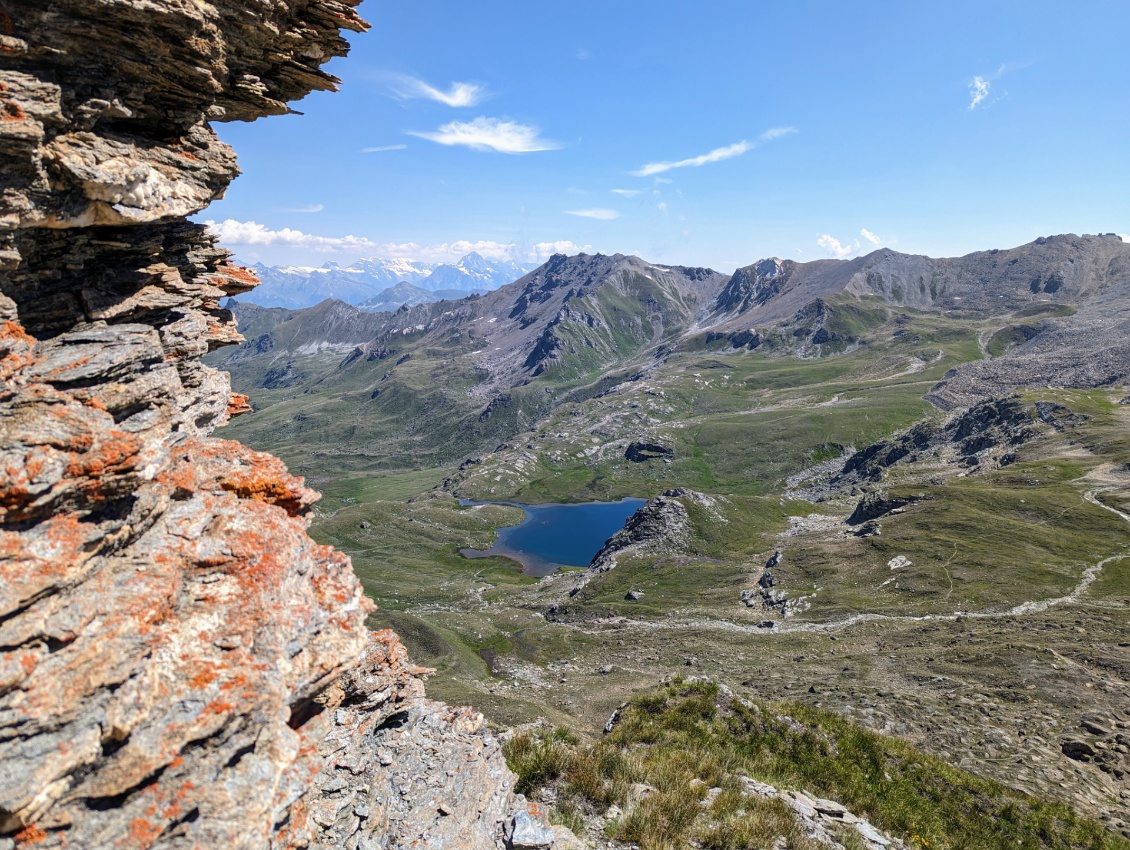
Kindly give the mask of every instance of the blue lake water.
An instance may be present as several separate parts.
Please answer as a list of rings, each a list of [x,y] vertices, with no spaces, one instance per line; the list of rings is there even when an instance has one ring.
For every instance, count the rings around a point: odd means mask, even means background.
[[[520,524],[499,529],[497,540],[489,550],[461,549],[460,553],[469,558],[500,556],[510,558],[521,563],[526,574],[539,577],[551,574],[562,566],[586,567],[610,536],[623,527],[626,519],[646,503],[644,499],[624,499],[618,502],[597,502],[574,504],[525,505],[508,502],[476,502],[461,500],[461,505],[506,504],[521,508],[526,514],[525,520]]]

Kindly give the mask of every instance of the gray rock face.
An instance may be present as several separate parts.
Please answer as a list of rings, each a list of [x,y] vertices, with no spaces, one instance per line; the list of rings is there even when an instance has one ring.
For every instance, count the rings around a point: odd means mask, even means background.
[[[555,832],[528,812],[519,812],[506,822],[504,834],[507,847],[511,850],[548,850],[553,844],[555,840]]]
[[[5,0],[0,38],[0,148],[6,157],[0,192],[0,773],[0,847],[247,848],[406,846],[428,834],[443,846],[494,847],[499,823],[524,805],[481,718],[422,700],[420,676],[391,632],[371,637],[363,624],[372,607],[344,555],[307,537],[309,506],[318,498],[273,457],[207,435],[232,415],[248,411],[246,396],[232,396],[227,376],[200,362],[207,351],[242,340],[220,299],[252,289],[256,279],[232,264],[200,226],[183,221],[222,192],[237,172],[233,156],[208,123],[285,113],[287,101],[336,82],[318,66],[347,49],[340,29],[364,30],[350,0],[195,0]],[[358,786],[347,808],[342,791]]]
[[[528,823],[528,830],[549,830],[543,815],[512,792],[514,778],[502,757],[501,742],[486,731],[483,716],[469,709],[452,707],[424,699],[420,674],[428,672],[412,666],[394,633],[377,633],[356,668],[331,687],[321,700],[334,726],[317,746],[324,768],[314,780],[315,791],[307,807],[316,846],[328,848],[367,848],[458,847],[470,850],[493,850],[501,838],[501,824],[517,810]]]

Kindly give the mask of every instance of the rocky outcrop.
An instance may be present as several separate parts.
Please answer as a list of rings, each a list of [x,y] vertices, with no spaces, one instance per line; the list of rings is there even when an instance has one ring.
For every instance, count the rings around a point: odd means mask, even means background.
[[[984,401],[954,415],[940,425],[928,420],[919,423],[899,434],[871,445],[853,454],[831,480],[831,485],[842,488],[863,482],[879,482],[887,470],[898,463],[915,461],[928,456],[947,459],[960,466],[969,468],[1006,466],[1015,459],[1014,450],[1041,435],[1036,422],[1060,423],[1062,427],[1073,426],[1084,420],[1066,408],[1041,402],[1030,407],[1021,403],[1018,396]],[[859,522],[874,518],[857,512]]]
[[[624,555],[654,554],[662,550],[677,551],[685,547],[689,541],[690,523],[688,510],[677,498],[683,492],[669,492],[661,496],[649,500],[626,521],[624,527],[615,533],[595,555],[587,569],[591,572],[605,572],[615,567],[617,558]]]
[[[394,633],[387,631],[376,634],[354,668],[319,698],[333,726],[317,745],[324,769],[313,779],[316,791],[302,807],[319,845],[329,848],[457,847],[472,850],[493,850],[498,844],[507,820],[530,814],[523,799],[513,795],[513,776],[506,766],[499,739],[486,732],[483,716],[467,708],[453,708],[424,698],[421,676],[425,671],[412,665]]]
[[[797,263],[790,261],[782,261],[771,257],[749,266],[737,269],[719,293],[714,303],[714,311],[719,314],[726,313],[742,314],[754,307],[760,306],[781,292]]]
[[[902,510],[910,505],[923,500],[925,496],[920,494],[901,496],[892,496],[880,491],[875,491],[864,496],[857,504],[853,512],[846,521],[851,526],[864,524]]]
[[[0,772],[0,847],[398,847],[429,840],[448,846],[494,847],[510,809],[526,810],[509,791],[509,775],[480,717],[423,700],[419,676],[392,633],[371,636],[363,624],[371,607],[346,557],[306,536],[312,493],[275,458],[207,435],[248,405],[201,356],[241,338],[220,299],[252,289],[255,276],[231,264],[203,227],[184,221],[220,195],[237,172],[233,154],[208,123],[286,113],[288,101],[336,83],[319,65],[347,50],[341,29],[364,30],[350,0],[196,0],[6,0],[0,12],[0,147],[6,160],[0,191]]]
[[[635,441],[629,444],[625,452],[625,457],[628,461],[639,463],[658,458],[674,458],[674,450],[661,444],[642,441]]]

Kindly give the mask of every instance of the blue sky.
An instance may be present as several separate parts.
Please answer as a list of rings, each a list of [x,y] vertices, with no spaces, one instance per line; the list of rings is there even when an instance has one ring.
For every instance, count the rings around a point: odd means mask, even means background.
[[[804,260],[864,253],[878,245],[940,257],[1019,244],[1050,233],[1130,232],[1130,2],[1114,2],[741,2],[461,0],[366,0],[359,11],[374,27],[367,35],[351,35],[352,53],[327,67],[344,81],[338,94],[316,93],[293,106],[305,114],[216,127],[236,149],[245,174],[204,213],[243,262],[322,264],[375,256],[451,261],[472,248],[487,256],[539,260],[558,250],[636,253],[653,262],[705,265],[727,272],[770,255]]]

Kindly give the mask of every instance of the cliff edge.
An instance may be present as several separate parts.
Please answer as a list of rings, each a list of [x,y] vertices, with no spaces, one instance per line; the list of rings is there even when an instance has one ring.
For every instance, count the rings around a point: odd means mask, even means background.
[[[348,0],[6,0],[0,7],[0,624],[0,847],[190,848],[495,846],[516,809],[529,821],[494,738],[483,731],[481,716],[424,700],[420,675],[392,633],[370,634],[363,624],[372,607],[344,555],[307,537],[308,507],[318,497],[275,458],[208,434],[247,406],[245,397],[232,395],[227,376],[200,362],[206,352],[241,339],[220,298],[252,289],[256,278],[231,262],[203,228],[184,219],[219,197],[238,172],[233,152],[217,138],[209,123],[286,113],[288,101],[337,84],[319,66],[348,50],[340,31],[367,29]]]

